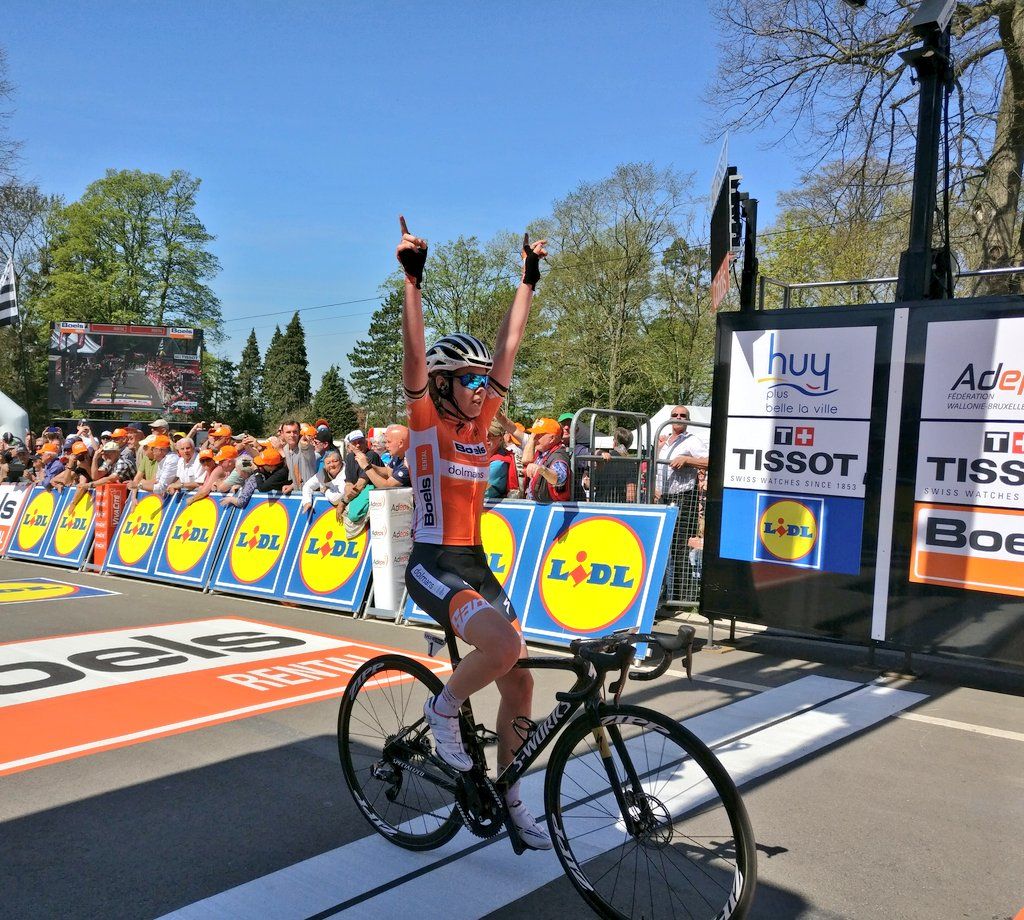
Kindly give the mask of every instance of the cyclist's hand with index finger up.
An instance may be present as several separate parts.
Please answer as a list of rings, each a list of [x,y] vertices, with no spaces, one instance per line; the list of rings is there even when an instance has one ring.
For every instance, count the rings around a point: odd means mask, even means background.
[[[522,283],[527,284],[534,290],[541,277],[540,272],[540,260],[547,257],[547,240],[540,240],[530,244],[528,233],[524,233],[522,248],[522,256],[524,264]]]
[[[423,239],[415,236],[410,233],[404,217],[400,215],[400,225],[402,233],[402,239],[396,250],[396,255],[402,267],[408,281],[415,284],[418,289],[421,285],[428,247],[427,242]]]

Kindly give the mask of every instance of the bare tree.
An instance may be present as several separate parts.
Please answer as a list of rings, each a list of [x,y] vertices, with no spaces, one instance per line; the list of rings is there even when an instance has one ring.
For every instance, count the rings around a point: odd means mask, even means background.
[[[13,112],[6,105],[13,96],[14,86],[7,78],[7,58],[5,49],[0,46],[0,178],[13,178],[15,165],[20,143],[9,136],[7,132],[7,125]]]
[[[862,11],[854,11],[838,0],[722,0],[717,12],[724,25],[719,68],[712,101],[725,118],[714,130],[772,126],[780,131],[778,139],[792,141],[818,163],[838,158],[848,183],[887,185],[903,180],[912,159],[917,109],[917,88],[911,84],[912,69],[898,55],[919,43],[908,27],[917,0],[870,0]],[[971,238],[966,247],[976,268],[1019,264],[1024,255],[1024,228],[1021,224],[1021,171],[1024,160],[1024,0],[977,0],[957,4],[952,24],[955,91],[950,119],[951,147],[951,184],[959,203],[971,216]]]

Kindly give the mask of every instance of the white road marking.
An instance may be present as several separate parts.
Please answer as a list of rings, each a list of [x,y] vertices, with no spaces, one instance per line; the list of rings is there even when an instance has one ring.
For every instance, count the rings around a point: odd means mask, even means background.
[[[478,917],[525,895],[562,874],[553,853],[530,853],[516,859],[501,836],[494,843],[443,866],[436,865],[482,842],[463,830],[456,838],[437,850],[419,854],[396,847],[374,834],[182,908],[165,916],[177,920],[267,917],[298,920],[367,895],[383,886],[396,886],[349,908],[344,916],[383,916],[407,910],[414,903],[422,916]],[[921,695],[818,676],[810,676],[686,720],[686,726],[713,747],[743,735],[743,739],[718,750],[718,754],[738,783],[748,781],[872,724],[920,700]],[[523,798],[536,815],[542,813],[543,771],[535,771],[522,780]],[[462,890],[467,871],[478,881],[473,898],[462,905],[460,915],[447,897],[454,884]],[[402,878],[434,867],[438,867],[402,884]],[[435,901],[446,898],[444,910]],[[813,709],[830,700],[821,710]]]
[[[1024,733],[1000,729],[936,717],[918,713],[899,713],[898,718],[975,733],[1012,740],[1024,742]]]

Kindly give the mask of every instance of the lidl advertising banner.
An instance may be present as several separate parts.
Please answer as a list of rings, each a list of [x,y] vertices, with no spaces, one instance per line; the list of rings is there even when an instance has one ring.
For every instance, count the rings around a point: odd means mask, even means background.
[[[0,582],[0,605],[22,604],[35,602],[117,595],[118,592],[73,584],[40,577],[20,580],[11,580]]]
[[[859,573],[876,339],[876,326],[841,327],[739,331],[732,332],[720,555],[727,558],[855,574]]]
[[[41,554],[46,538],[55,525],[59,494],[46,490],[39,486],[34,486],[23,503],[17,525],[7,551],[8,557],[26,559],[38,559]]]
[[[524,565],[526,599],[519,609],[525,637],[542,642],[566,645],[577,636],[600,635],[619,629],[637,627],[644,632],[651,628],[663,579],[677,512],[675,506],[587,504],[554,504],[542,508],[534,520],[529,541],[538,548],[533,565]]]
[[[97,752],[340,695],[354,672],[368,659],[397,650],[247,619],[229,617],[29,640],[0,645],[0,670],[5,674],[0,701],[0,776]],[[447,661],[417,657],[429,670],[442,675],[451,670]],[[404,678],[368,682],[367,688],[383,687]]]
[[[909,577],[912,581],[1008,595],[1024,596],[1024,316],[932,322],[927,330],[915,494],[913,539]]]
[[[217,552],[235,511],[233,506],[224,506],[214,499],[206,497],[190,504],[186,503],[187,493],[178,493],[166,511],[168,523],[156,551],[155,562],[151,574],[153,579],[202,588],[207,585],[217,557]]]
[[[535,515],[545,516],[545,508],[533,502],[508,501],[487,503],[481,521],[482,541],[490,569],[504,589],[521,619],[525,599],[529,591],[529,569],[535,559],[536,547],[526,541]],[[404,614],[406,620],[436,625],[435,621],[407,598]]]
[[[353,539],[346,538],[344,524],[337,519],[337,509],[324,498],[317,498],[309,516],[302,515],[298,522],[301,534],[289,565],[283,595],[287,598],[311,605],[352,612],[360,609],[366,596],[371,574],[371,559],[367,529]]]
[[[94,495],[89,491],[78,493],[72,489],[64,489],[56,513],[57,523],[47,536],[43,546],[40,560],[76,568],[81,565],[92,544],[96,520]]]
[[[10,483],[0,483],[0,556],[5,552],[17,526],[20,520],[20,512],[30,491],[30,486]]]
[[[104,570],[133,575],[149,575],[155,563],[163,529],[167,521],[167,511],[172,497],[139,492],[122,516],[112,545],[104,563]]]
[[[301,511],[301,499],[297,497],[283,497],[256,494],[252,497],[248,505],[234,516],[227,538],[219,553],[217,567],[212,586],[216,590],[254,596],[278,596],[286,568],[285,564],[295,556],[299,541],[302,537],[307,514]]]

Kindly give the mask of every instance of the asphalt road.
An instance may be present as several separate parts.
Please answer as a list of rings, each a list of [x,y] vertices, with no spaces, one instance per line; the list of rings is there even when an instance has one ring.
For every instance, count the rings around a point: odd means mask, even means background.
[[[467,851],[477,840],[464,831],[440,853],[410,855],[377,837],[355,809],[341,778],[334,732],[341,684],[274,680],[245,660],[236,679],[215,685],[201,669],[235,653],[222,637],[229,626],[306,639],[324,655],[370,656],[375,646],[426,653],[421,629],[0,559],[0,726],[0,918],[143,918],[369,916],[560,918],[587,915],[550,853],[516,856],[502,839]],[[695,655],[693,684],[673,672],[649,684],[630,684],[626,699],[653,707],[711,733],[759,708],[770,715],[719,754],[740,784],[758,840],[760,880],[753,916],[763,918],[922,918],[1012,918],[1024,905],[1024,698],[1011,692],[967,688],[936,678],[898,679],[854,666],[860,658],[809,645],[796,654],[755,636],[722,653],[703,648]],[[134,644],[140,635],[163,646],[170,662],[177,642],[186,672],[89,693],[102,649]],[[38,577],[119,593],[12,603],[4,584]],[[50,662],[36,676],[52,696],[24,703],[10,688],[27,673],[1,667],[4,661]],[[557,672],[537,672],[537,712],[545,712],[567,680]],[[495,696],[484,694],[477,711],[493,724]],[[803,712],[831,694],[835,701]]]

